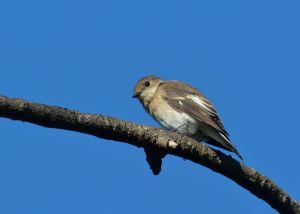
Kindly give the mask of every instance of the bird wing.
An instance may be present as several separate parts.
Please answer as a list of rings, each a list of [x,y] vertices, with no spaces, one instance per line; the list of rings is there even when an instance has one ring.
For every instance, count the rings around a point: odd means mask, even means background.
[[[235,147],[231,142],[229,138],[229,134],[227,133],[221,120],[213,105],[209,102],[207,98],[196,89],[186,84],[180,82],[174,81],[167,81],[169,82],[162,83],[161,86],[164,92],[162,98],[174,109],[179,112],[183,112],[189,115],[193,118],[198,122],[200,127],[200,131],[212,138],[207,142],[215,146],[217,146],[235,153],[242,159],[239,153]]]
[[[184,84],[184,88],[181,82],[178,88],[177,81],[173,81],[166,84],[161,84],[164,88],[164,94],[163,99],[167,101],[169,105],[179,111],[185,112],[199,122],[206,125],[210,126],[223,134],[227,137],[229,137],[229,135],[226,131],[223,124],[214,107],[208,100],[205,96],[195,89],[189,86]]]

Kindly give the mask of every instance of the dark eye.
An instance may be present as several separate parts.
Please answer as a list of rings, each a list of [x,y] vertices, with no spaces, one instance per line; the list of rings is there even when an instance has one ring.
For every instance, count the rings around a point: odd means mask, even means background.
[[[143,84],[147,87],[151,84],[149,83],[151,82],[147,81]]]

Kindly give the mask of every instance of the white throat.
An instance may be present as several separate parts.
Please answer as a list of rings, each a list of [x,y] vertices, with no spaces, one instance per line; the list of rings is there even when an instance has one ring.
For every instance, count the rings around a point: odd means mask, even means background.
[[[147,88],[147,90],[143,91],[140,96],[140,100],[144,106],[145,107],[147,107],[152,100],[158,88],[158,86],[154,87]]]

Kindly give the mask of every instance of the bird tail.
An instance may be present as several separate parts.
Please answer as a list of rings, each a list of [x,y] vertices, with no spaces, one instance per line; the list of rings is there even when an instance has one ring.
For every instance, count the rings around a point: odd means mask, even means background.
[[[207,143],[212,145],[223,149],[234,153],[242,160],[243,160],[243,159],[239,152],[232,143],[225,145],[223,143],[219,143],[219,142],[211,138],[211,139],[208,140]]]
[[[210,136],[211,138],[206,142],[209,144],[222,148],[226,150],[235,153],[242,161],[243,159],[239,152],[229,138],[229,136],[220,132],[216,131],[217,132]]]

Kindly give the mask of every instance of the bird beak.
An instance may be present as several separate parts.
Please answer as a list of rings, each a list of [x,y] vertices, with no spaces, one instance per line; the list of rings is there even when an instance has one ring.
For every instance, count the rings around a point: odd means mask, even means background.
[[[141,92],[137,92],[133,94],[135,95],[132,96],[132,98],[136,98],[140,96],[139,95],[141,94]]]

